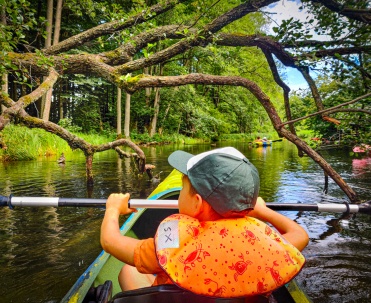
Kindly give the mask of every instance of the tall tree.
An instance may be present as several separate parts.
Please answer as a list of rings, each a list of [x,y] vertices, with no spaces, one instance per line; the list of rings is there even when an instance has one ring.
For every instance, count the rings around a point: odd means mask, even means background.
[[[2,75],[1,81],[2,85],[2,91],[4,92],[8,92],[8,75],[9,74],[5,73],[3,74]],[[1,13],[0,11],[1,17],[1,24],[4,26],[6,26],[7,22],[6,21],[6,7],[4,4],[1,8]],[[7,108],[3,105],[0,106],[1,112],[2,112]]]
[[[51,46],[52,44],[53,26],[53,0],[47,0],[47,14],[46,33],[45,48],[47,48]]]
[[[118,87],[117,90],[117,97],[116,101],[117,105],[117,123],[116,132],[118,137],[120,137],[122,133],[121,120],[121,107],[122,101],[121,88]]]
[[[53,22],[53,0],[48,0],[47,3],[47,16],[46,33],[45,48],[49,48],[52,44]],[[52,95],[52,88],[50,88],[45,95],[42,96],[42,101],[41,105],[42,115],[43,119],[47,121],[49,120],[49,116],[51,103]],[[43,79],[45,80],[45,76]]]
[[[45,48],[58,44],[60,35],[61,24],[62,8],[63,0],[58,0],[56,9],[55,14],[55,18],[54,31],[53,28],[53,0],[47,0],[47,25],[46,29],[47,37],[45,43]],[[43,120],[49,121],[50,112],[53,94],[53,88],[50,88],[47,92],[43,97],[42,101],[43,109]],[[53,35],[53,40],[51,39]]]
[[[160,100],[160,88],[156,87],[155,90],[154,103],[153,107],[154,109],[153,116],[151,122],[150,131],[149,136],[152,138],[155,134],[157,131],[157,123],[159,114]],[[159,70],[159,75],[162,76],[163,74],[163,67],[161,64]]]
[[[150,131],[149,136],[152,138],[154,136],[157,131],[157,122],[159,113],[160,99],[160,90],[159,88],[155,88],[154,107],[154,111],[151,123]]]
[[[53,41],[53,45],[55,45],[59,43],[60,34],[61,26],[61,18],[62,14],[63,0],[58,0],[55,14],[55,21],[54,30]]]
[[[130,117],[131,99],[131,95],[130,93],[126,93],[125,108],[125,113],[124,128],[124,132],[125,138],[130,138]]]

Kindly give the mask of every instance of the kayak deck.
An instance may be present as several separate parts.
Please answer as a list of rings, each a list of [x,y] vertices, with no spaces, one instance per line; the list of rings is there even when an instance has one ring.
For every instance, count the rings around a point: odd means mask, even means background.
[[[263,141],[265,142],[261,141],[255,141],[257,142],[253,142],[259,147],[271,146],[272,145],[272,141]]]
[[[187,302],[203,302],[207,303],[216,302],[245,302],[245,298],[229,299],[218,299],[207,297],[202,297],[183,290],[174,285],[163,285],[156,287],[151,287],[128,292],[121,293],[121,289],[118,282],[118,275],[124,263],[103,251],[82,275],[62,300],[61,303],[108,302],[112,293],[113,299],[109,302],[118,303],[155,302],[168,303]],[[132,237],[142,239],[153,237],[156,230],[161,221],[171,214],[177,212],[177,210],[153,209],[138,209],[138,212],[131,214],[121,228],[121,234]],[[181,174],[174,170],[153,192],[148,198],[149,200],[164,199],[177,199],[181,188]],[[274,292],[274,296],[277,303],[283,302],[288,303],[308,303],[312,302],[300,288],[294,279],[285,286]],[[92,291],[96,293],[98,288],[101,296],[103,292],[100,290],[104,288],[106,299],[90,299]]]

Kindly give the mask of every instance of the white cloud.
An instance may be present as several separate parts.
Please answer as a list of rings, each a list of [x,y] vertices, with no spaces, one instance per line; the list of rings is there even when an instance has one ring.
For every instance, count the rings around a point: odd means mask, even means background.
[[[293,18],[301,21],[305,21],[309,14],[306,10],[298,10],[301,4],[301,0],[282,0],[270,5],[264,10],[272,20],[272,22],[268,29],[268,34],[274,34],[272,28],[281,24],[283,20]],[[284,75],[286,79],[283,81],[293,90],[304,89],[308,88],[308,84],[303,77],[300,72],[295,69],[287,67],[283,67],[280,71],[281,76]]]
[[[276,24],[281,24],[282,20],[288,19],[292,17],[301,21],[305,21],[305,20],[308,15],[308,13],[304,10],[299,10],[300,4],[301,6],[301,1],[299,0],[282,0],[282,1],[269,5],[265,11],[271,14],[268,15],[274,20],[272,26],[275,26],[274,22],[278,23]]]

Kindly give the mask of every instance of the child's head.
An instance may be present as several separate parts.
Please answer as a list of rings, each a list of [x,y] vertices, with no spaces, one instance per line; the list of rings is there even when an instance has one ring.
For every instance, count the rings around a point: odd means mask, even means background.
[[[258,196],[260,183],[258,173],[254,165],[241,153],[233,147],[226,147],[205,152],[195,156],[183,151],[176,151],[170,155],[168,161],[175,168],[187,176],[191,185],[204,200],[221,216],[226,217],[238,216],[242,213],[254,207]]]

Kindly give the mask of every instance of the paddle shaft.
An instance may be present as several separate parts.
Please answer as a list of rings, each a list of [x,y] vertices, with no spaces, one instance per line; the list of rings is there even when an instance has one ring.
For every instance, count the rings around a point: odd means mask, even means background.
[[[11,208],[20,206],[25,207],[40,207],[44,206],[55,207],[100,207],[104,208],[107,199],[71,198],[47,197],[26,197],[0,196],[0,206],[8,206]],[[316,212],[351,213],[364,213],[371,214],[371,202],[369,201],[362,204],[355,204],[319,203],[315,204],[281,203],[265,203],[270,209],[281,211],[312,211]],[[134,208],[147,208],[170,209],[178,209],[178,204],[177,200],[159,200],[137,199],[129,199],[129,207]]]
[[[97,207],[105,207],[107,199],[76,198],[45,197],[12,197],[0,196],[0,206],[8,206],[11,208],[20,206],[23,207],[41,207],[45,206],[54,207],[88,207],[92,208]],[[162,208],[166,209],[171,208],[177,208],[177,200],[158,200],[136,199],[131,199],[129,202],[129,207],[138,208]]]

